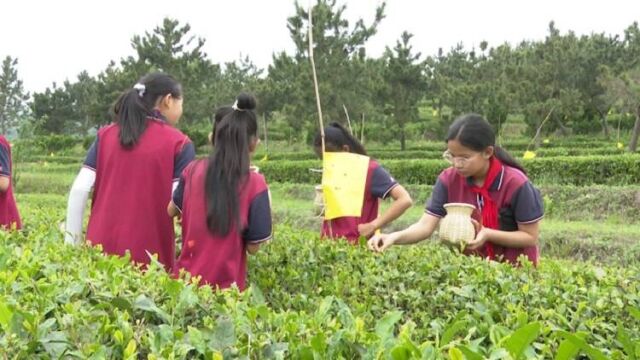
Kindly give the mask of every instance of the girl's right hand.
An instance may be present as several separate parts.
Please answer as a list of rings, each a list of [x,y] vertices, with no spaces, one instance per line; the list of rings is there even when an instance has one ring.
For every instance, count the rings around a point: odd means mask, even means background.
[[[378,234],[369,239],[367,243],[368,247],[371,251],[379,252],[380,253],[384,251],[389,247],[394,244],[398,237],[397,233],[392,233],[390,234]]]

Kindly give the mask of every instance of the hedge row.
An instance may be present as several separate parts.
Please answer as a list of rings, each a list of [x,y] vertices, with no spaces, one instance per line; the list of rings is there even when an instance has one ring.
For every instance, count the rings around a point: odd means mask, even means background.
[[[640,154],[626,154],[624,155],[604,156],[566,157],[540,158],[522,161],[533,183],[546,183],[579,185],[596,184],[617,185],[640,184]],[[444,160],[387,160],[380,163],[401,183],[414,184],[434,184],[440,172],[449,166]],[[309,161],[275,161],[255,162],[269,182],[320,183],[321,175],[309,170],[322,168],[319,160]]]
[[[579,156],[602,155],[621,155],[626,153],[624,149],[619,149],[612,146],[605,148],[601,147],[589,148],[553,148],[539,149],[535,151],[536,157]],[[443,150],[413,150],[401,151],[379,150],[377,151],[372,151],[368,154],[376,159],[382,160],[421,159],[441,159]],[[55,154],[38,152],[39,153],[24,155],[19,157],[20,163],[44,163],[67,164],[81,164],[84,158],[83,155],[59,155]],[[310,150],[307,152],[280,152],[268,154],[259,151],[254,157],[255,161],[259,161],[266,156],[268,160],[286,160],[290,161],[311,160],[317,160],[316,154]],[[524,151],[514,151],[510,153],[517,158],[522,158]],[[198,155],[201,156],[206,156],[206,152]]]
[[[584,185],[594,184],[617,185],[640,184],[640,154],[626,154],[622,155],[536,158],[531,160],[520,160],[534,183]],[[303,160],[299,161],[277,160],[262,161],[258,159],[253,163],[260,168],[270,182],[309,183],[319,183],[322,175],[309,169],[321,169],[322,165],[319,160]],[[394,159],[379,161],[399,181],[404,184],[434,184],[440,172],[450,165],[441,159],[411,160]],[[52,174],[76,173],[82,160],[81,158],[64,157],[65,162],[17,163],[15,172],[25,174],[34,172]]]
[[[612,145],[608,147],[593,147],[571,148],[567,147],[549,148],[542,148],[535,151],[536,157],[577,156],[600,155],[618,155],[625,154],[626,149],[618,149],[616,146]],[[440,159],[445,148],[444,144],[439,150],[408,150],[404,151],[382,150],[374,150],[367,153],[377,159]],[[306,152],[280,152],[269,154],[262,152],[256,153],[255,159],[261,159],[266,155],[269,160],[287,160],[291,161],[308,160],[314,160],[318,157],[311,149]],[[520,158],[523,156],[525,151],[522,150],[510,151],[513,156]]]

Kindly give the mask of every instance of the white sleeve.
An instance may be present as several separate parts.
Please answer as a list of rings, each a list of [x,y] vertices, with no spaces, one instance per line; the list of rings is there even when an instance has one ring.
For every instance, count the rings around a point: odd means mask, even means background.
[[[76,245],[80,243],[82,238],[82,229],[84,213],[89,194],[93,188],[96,176],[95,171],[86,167],[83,167],[78,174],[74,181],[69,195],[66,220],[65,225],[65,243]]]

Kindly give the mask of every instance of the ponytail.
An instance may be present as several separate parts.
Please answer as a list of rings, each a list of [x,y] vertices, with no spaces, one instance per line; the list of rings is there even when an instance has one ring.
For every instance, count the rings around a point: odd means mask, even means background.
[[[182,92],[180,84],[171,76],[163,73],[154,73],[146,75],[142,78],[130,89],[121,94],[113,106],[113,111],[114,121],[119,124],[120,131],[119,136],[121,145],[126,148],[131,148],[136,144],[146,128],[147,122],[147,117],[151,114],[159,99],[169,94],[177,98],[182,97]]]
[[[355,153],[367,156],[367,153],[363,146],[354,136],[349,133],[349,131],[340,124],[336,122],[332,122],[328,126],[324,128],[325,136],[325,146],[328,151],[341,151],[346,144],[352,153]],[[322,146],[322,138],[320,133],[318,132],[314,140],[314,146],[318,148]]]
[[[237,98],[236,102],[229,113],[225,115],[217,125],[214,121],[215,141],[215,147],[209,158],[205,180],[205,189],[207,216],[207,225],[210,232],[215,235],[226,236],[235,224],[237,231],[240,231],[239,201],[238,194],[239,187],[246,179],[249,173],[250,159],[249,149],[251,142],[257,135],[257,118],[254,111],[257,102],[253,96],[242,93]]]
[[[519,170],[526,175],[527,173],[523,166],[514,158],[511,154],[501,147],[496,145],[494,148],[494,154],[503,164]]]

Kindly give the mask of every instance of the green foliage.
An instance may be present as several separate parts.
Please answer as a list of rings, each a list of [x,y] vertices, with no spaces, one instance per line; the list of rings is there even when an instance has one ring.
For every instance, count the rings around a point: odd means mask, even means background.
[[[391,114],[394,120],[394,124],[397,128],[399,133],[401,145],[401,149],[405,150],[406,126],[407,123],[418,119],[418,104],[424,96],[424,93],[427,87],[424,62],[420,62],[421,53],[414,53],[412,48],[409,44],[410,40],[413,35],[403,31],[401,38],[393,49],[387,48],[383,58],[385,65],[383,72],[384,85],[381,96],[381,100],[389,105],[385,110]]]
[[[562,184],[582,185],[597,184],[616,185],[635,184],[640,183],[640,156],[635,154],[628,155],[559,157],[537,158],[530,160],[522,160],[523,165],[534,184],[549,184],[553,183]],[[441,159],[426,159],[424,160],[385,160],[380,162],[401,184],[435,184],[437,176],[450,165]],[[277,160],[256,163],[268,179],[273,182],[314,183],[319,183],[321,178],[319,174],[309,170],[322,168],[320,161],[307,160],[297,161]]]
[[[306,233],[297,230],[293,233],[286,232],[282,241],[271,243],[268,253],[255,258],[251,265],[250,277],[262,290],[266,299],[272,306],[295,310],[315,309],[325,296],[336,295],[349,305],[352,313],[363,317],[365,324],[378,324],[379,333],[385,333],[379,322],[392,324],[397,318],[396,310],[402,310],[402,319],[416,323],[412,338],[441,350],[461,345],[483,357],[502,348],[516,358],[546,357],[553,355],[562,339],[555,331],[562,329],[569,332],[588,330],[588,343],[596,349],[620,357],[623,350],[610,340],[617,336],[616,320],[607,317],[606,312],[628,313],[624,306],[635,307],[638,300],[638,288],[633,273],[613,274],[609,268],[590,268],[586,265],[563,262],[545,261],[535,270],[527,267],[516,269],[506,265],[488,264],[478,259],[462,257],[434,244],[422,246],[400,247],[382,255],[376,255],[340,242],[320,241]],[[630,315],[624,315],[627,330],[637,321]],[[295,257],[286,250],[292,247],[298,249]],[[365,301],[371,297],[377,299],[372,302]],[[620,276],[621,283],[612,278]],[[612,286],[607,291],[602,286]],[[635,299],[625,306],[629,299]]]
[[[548,134],[601,134],[610,139],[614,130],[634,128],[632,140],[640,133],[640,120],[630,125],[628,113],[635,117],[636,108],[628,100],[630,91],[638,87],[637,67],[640,54],[640,32],[637,22],[626,28],[623,36],[598,33],[580,36],[571,31],[563,33],[551,22],[544,41],[522,41],[516,46],[501,44],[494,47],[483,41],[478,48],[466,49],[461,43],[448,51],[441,50],[420,62],[420,53],[409,45],[410,35],[405,32],[394,48],[377,58],[367,55],[366,46],[386,16],[384,2],[376,8],[375,16],[367,23],[361,19],[350,21],[346,15],[346,5],[334,0],[317,0],[313,7],[315,60],[318,74],[320,96],[326,122],[351,120],[355,132],[361,137],[385,143],[408,140],[440,137],[456,116],[470,112],[481,113],[499,132],[506,125],[515,125],[519,132],[526,127],[529,137],[539,132],[535,146]],[[239,91],[257,94],[259,114],[275,120],[274,139],[303,143],[317,131],[316,105],[308,53],[308,15],[306,7],[296,3],[286,24],[296,51],[292,54],[277,52],[267,69],[260,69],[247,57],[223,64],[213,63],[203,51],[205,40],[192,34],[190,25],[166,18],[153,30],[132,37],[133,54],[113,61],[98,76],[92,77],[85,71],[79,73],[77,79],[58,84],[34,94],[30,105],[33,118],[19,116],[22,123],[28,122],[40,134],[84,134],[112,120],[109,111],[119,94],[130,87],[143,75],[151,71],[166,71],[182,82],[185,95],[183,123],[189,127],[208,123],[216,107],[231,104]],[[0,88],[0,102],[6,92]],[[628,143],[633,151],[635,140]]]
[[[625,71],[617,77],[608,74],[601,81],[606,91],[606,96],[614,100],[622,109],[635,115],[635,122],[629,145],[629,151],[636,151],[637,146],[640,135],[640,66]]]
[[[0,71],[0,132],[4,135],[8,133],[8,130],[18,125],[20,120],[23,119],[28,109],[26,105],[29,95],[24,91],[22,81],[19,79],[17,69],[18,60],[8,56],[3,59]]]
[[[381,80],[382,65],[379,60],[367,58],[365,48],[367,41],[377,32],[377,28],[384,17],[384,2],[376,8],[375,16],[368,25],[361,18],[353,24],[345,16],[346,5],[338,5],[337,0],[316,0],[312,8],[313,24],[313,49],[318,78],[318,84],[325,122],[334,121],[346,122],[345,106],[353,123],[360,118],[361,114],[366,113],[369,120],[377,114],[376,97]],[[317,130],[316,102],[308,52],[308,11],[304,4],[295,3],[295,14],[287,19],[287,27],[295,47],[295,53],[292,57],[283,52],[273,55],[273,64],[268,67],[268,74],[263,91],[265,107],[268,112],[276,110],[297,133],[299,141],[304,141],[301,131],[310,125]]]
[[[128,258],[108,257],[95,248],[63,246],[58,223],[64,219],[65,195],[82,160],[82,156],[32,156],[33,162],[17,162],[22,178],[16,190],[25,225],[23,232],[0,232],[0,349],[9,358],[179,358],[365,358],[419,359],[546,358],[570,359],[580,355],[596,358],[623,359],[637,357],[640,346],[640,248],[633,241],[638,235],[632,227],[638,220],[638,186],[610,187],[604,186],[540,185],[549,209],[541,233],[542,260],[537,269],[528,264],[518,268],[462,256],[434,242],[408,247],[395,247],[381,255],[341,241],[321,240],[301,208],[283,202],[282,193],[297,200],[311,196],[310,184],[274,184],[274,170],[319,165],[319,161],[255,161],[272,184],[276,224],[274,240],[249,260],[249,290],[239,295],[235,290],[217,292],[169,277],[156,262],[144,273],[130,265]],[[601,159],[622,163],[637,162],[637,155],[539,158],[525,163],[532,168],[546,167],[548,172],[565,169],[587,169],[586,178],[595,176],[590,166],[603,166]],[[419,173],[430,167],[443,161],[389,160],[389,167]],[[431,185],[408,185],[418,204],[430,194]],[[612,221],[617,217],[623,226],[583,225],[562,220]],[[629,172],[621,165],[611,167],[613,179]],[[586,262],[555,259],[584,258]],[[594,226],[612,230],[593,231]],[[319,182],[319,175],[306,172]],[[544,150],[570,149],[549,147]]]
[[[633,316],[640,304],[640,294],[637,264],[624,268],[545,260],[535,269],[528,266],[517,268],[461,256],[435,244],[395,249],[381,256],[343,242],[321,241],[316,234],[279,225],[276,229],[277,238],[249,262],[251,289],[239,295],[236,291],[217,292],[170,278],[157,263],[143,273],[129,264],[128,258],[105,256],[96,248],[62,246],[62,236],[57,229],[56,210],[41,203],[30,206],[25,213],[29,219],[22,233],[0,233],[0,346],[10,358],[57,358],[67,356],[89,358],[186,358],[249,357],[390,358],[445,358],[447,354],[461,353],[472,359],[503,353],[525,358],[550,358],[561,349],[572,353],[601,354],[609,358],[624,358],[637,348],[640,337],[640,317]],[[296,247],[295,257],[289,250]]]
[[[211,134],[211,126],[206,127],[204,126],[194,126],[190,127],[184,127],[181,129],[185,135],[189,137],[196,148],[204,147],[210,144],[209,137],[210,132]]]
[[[69,151],[78,145],[82,145],[84,148],[85,142],[85,138],[76,136],[52,134],[53,135],[39,136],[29,139],[24,139],[14,142],[14,146],[16,147],[16,153],[26,148],[30,148],[31,154],[48,155],[51,153],[64,152]],[[31,159],[25,157],[22,161],[27,161]]]
[[[612,142],[605,147],[581,148],[562,147],[552,148],[541,148],[535,151],[536,158],[545,157],[570,156],[609,155],[621,155],[625,153],[625,149],[618,149]],[[439,144],[443,149],[437,150],[407,150],[403,151],[385,150],[373,150],[368,152],[369,156],[381,161],[395,159],[438,159],[442,158],[444,145]],[[268,154],[268,160],[286,160],[290,161],[307,160],[314,160],[318,156],[310,150],[306,152],[280,152]],[[524,150],[519,150],[510,152],[515,157],[521,159],[524,154]],[[255,158],[259,159],[264,155],[263,151],[256,154]]]

